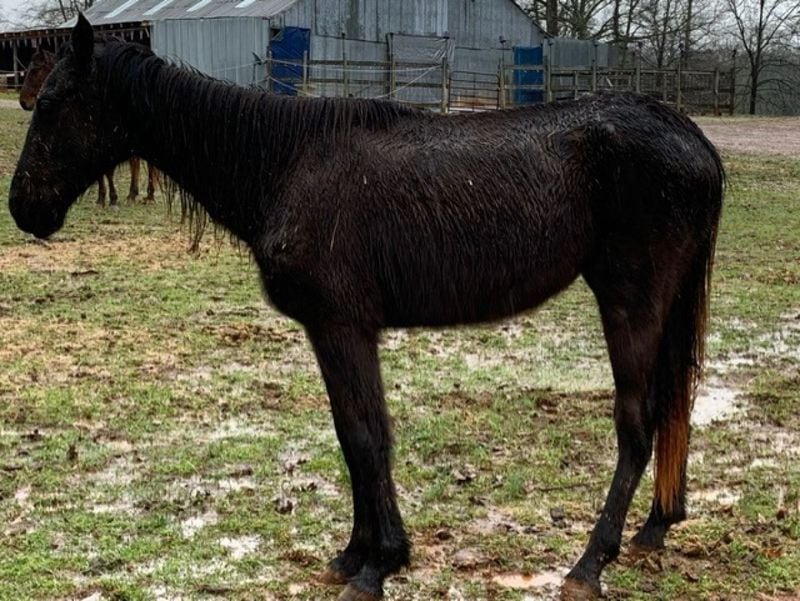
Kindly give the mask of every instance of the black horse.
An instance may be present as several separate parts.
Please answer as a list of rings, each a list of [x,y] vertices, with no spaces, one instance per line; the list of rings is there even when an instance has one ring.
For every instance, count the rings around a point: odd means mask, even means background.
[[[446,326],[498,319],[537,306],[583,276],[597,298],[616,386],[615,420],[620,454],[608,497],[586,549],[561,589],[563,598],[584,599],[599,595],[601,569],[618,555],[628,506],[655,445],[656,465],[655,497],[650,516],[633,541],[642,550],[661,548],[668,527],[685,517],[686,465],[692,397],[702,361],[708,287],[724,185],[722,164],[714,148],[688,118],[641,95],[595,96],[573,102],[500,112],[444,117],[380,101],[275,97],[217,81],[168,64],[141,46],[95,37],[88,22],[81,16],[59,62],[41,92],[11,188],[10,209],[19,227],[42,238],[61,228],[70,205],[104,171],[133,155],[141,156],[167,174],[219,224],[227,228],[250,248],[260,270],[266,295],[279,310],[303,324],[313,346],[330,399],[335,427],[351,475],[354,519],[350,541],[321,577],[324,582],[345,585],[340,600],[377,600],[385,578],[409,562],[410,546],[403,527],[390,470],[392,441],[378,361],[379,334],[386,327]]]

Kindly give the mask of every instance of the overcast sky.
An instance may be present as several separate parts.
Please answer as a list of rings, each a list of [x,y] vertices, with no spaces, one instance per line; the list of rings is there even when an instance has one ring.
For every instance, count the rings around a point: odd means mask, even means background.
[[[22,12],[29,3],[29,0],[0,0],[0,13],[4,17],[12,21],[15,21],[21,11]]]

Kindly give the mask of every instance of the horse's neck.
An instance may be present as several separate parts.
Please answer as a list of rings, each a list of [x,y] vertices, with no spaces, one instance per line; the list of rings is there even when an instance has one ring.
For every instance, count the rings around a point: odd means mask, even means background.
[[[238,125],[254,128],[255,123],[243,123],[242,107],[248,101],[245,97],[248,91],[241,88],[232,88],[185,73],[176,78],[175,67],[165,65],[147,88],[135,88],[128,91],[132,122],[130,128],[138,132],[134,139],[134,153],[152,163],[202,206],[213,219],[246,240],[252,233],[254,219],[244,220],[243,216],[256,214],[263,209],[264,191],[270,187],[266,171],[258,168],[258,162],[242,160],[241,149],[246,140],[239,140]]]

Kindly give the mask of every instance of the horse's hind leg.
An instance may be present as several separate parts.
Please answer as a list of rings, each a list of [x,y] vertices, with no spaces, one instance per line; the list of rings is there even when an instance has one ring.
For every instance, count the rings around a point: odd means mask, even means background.
[[[144,200],[144,202],[149,204],[155,202],[155,188],[158,177],[158,170],[151,164],[149,163],[147,164],[148,174],[147,195]]]
[[[106,202],[107,191],[105,181],[105,176],[101,176],[98,181],[98,197],[96,202],[99,206],[104,207]]]
[[[137,199],[139,192],[138,186],[140,174],[140,159],[137,157],[133,157],[129,159],[130,175],[130,184],[129,193],[126,201],[133,204]]]
[[[329,394],[335,427],[350,474],[353,494],[354,522],[350,542],[342,553],[332,561],[324,577],[324,582],[338,584],[349,583],[338,599],[342,601],[371,601],[381,598],[383,578],[408,564],[409,546],[397,506],[395,489],[391,476],[391,432],[381,384],[376,333],[356,327],[326,325],[307,329]]]
[[[114,207],[118,207],[118,196],[116,188],[113,180],[114,176],[114,167],[107,172],[105,176],[107,180],[108,184],[109,196],[109,206]]]
[[[703,242],[682,282],[681,288],[670,310],[655,376],[655,388],[660,408],[656,439],[656,461],[655,494],[650,514],[645,524],[632,541],[634,550],[647,551],[663,548],[665,534],[670,526],[685,519],[686,471],[690,430],[690,415],[696,381],[702,366],[710,265],[713,254],[713,238]]]
[[[618,442],[618,459],[614,475],[604,508],[594,528],[585,552],[568,576],[562,588],[562,599],[577,600],[592,599],[600,595],[600,574],[604,567],[618,556],[625,520],[631,500],[651,456],[656,420],[652,383],[663,330],[663,314],[661,298],[658,291],[638,282],[617,283],[614,288],[604,282],[590,282],[599,303],[616,389],[614,416]]]

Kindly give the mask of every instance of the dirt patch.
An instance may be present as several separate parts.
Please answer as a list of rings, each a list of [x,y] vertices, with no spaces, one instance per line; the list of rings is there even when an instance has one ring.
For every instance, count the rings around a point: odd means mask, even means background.
[[[146,264],[154,271],[170,264],[177,264],[185,261],[187,250],[185,239],[178,235],[172,236],[149,236],[131,232],[131,235],[122,235],[106,238],[93,238],[90,242],[85,240],[53,240],[45,242],[33,242],[4,248],[0,255],[0,271],[5,273],[24,272],[68,272],[74,277],[89,277],[99,273],[87,266],[97,266],[98,259],[110,257],[126,257],[133,261]]]
[[[705,134],[718,149],[739,153],[767,154],[772,155],[795,156],[800,155],[800,118],[757,118],[738,117],[734,118],[698,118],[697,122]]]
[[[17,109],[22,110],[21,106],[20,106],[19,102],[14,100],[0,99],[0,109]]]

